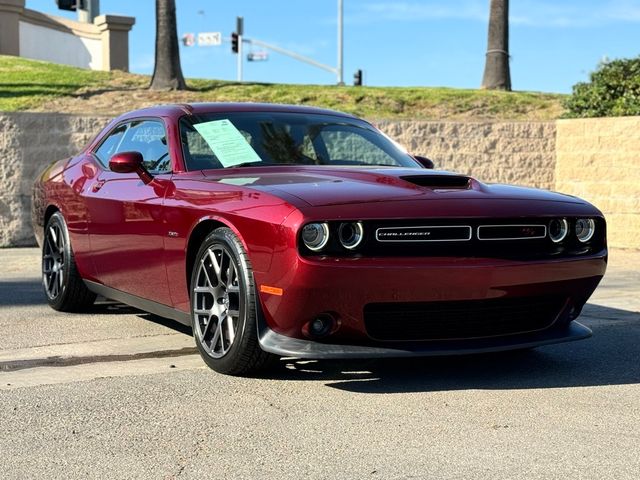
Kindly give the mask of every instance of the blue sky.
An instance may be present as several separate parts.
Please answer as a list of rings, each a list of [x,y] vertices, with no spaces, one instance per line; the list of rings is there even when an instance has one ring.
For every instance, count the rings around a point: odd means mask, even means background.
[[[345,81],[351,84],[353,72],[360,67],[365,71],[365,84],[379,86],[441,86],[478,88],[483,72],[489,0],[345,0]],[[584,80],[603,58],[633,57],[640,54],[640,0],[511,0],[511,27],[510,46],[513,89],[568,93],[575,82]],[[336,65],[336,22],[337,0],[177,0],[178,34],[218,30],[228,37],[235,27],[235,17],[241,14],[245,19],[245,35],[301,53],[326,64]],[[155,32],[155,0],[101,0],[101,13],[132,15],[137,19],[130,38],[130,66],[134,73],[151,73],[153,68]],[[272,52],[268,61],[245,63],[244,79],[248,81],[328,84],[336,82],[334,75]],[[227,42],[220,47],[180,47],[184,76],[233,80],[236,74],[236,60]],[[75,19],[75,13],[57,10],[54,0],[27,0],[26,7]]]

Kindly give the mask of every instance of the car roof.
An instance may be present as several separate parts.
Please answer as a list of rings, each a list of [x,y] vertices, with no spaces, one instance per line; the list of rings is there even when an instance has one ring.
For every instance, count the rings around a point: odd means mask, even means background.
[[[280,112],[335,115],[352,118],[356,118],[355,116],[341,112],[317,107],[269,103],[236,102],[232,103],[220,102],[212,103],[197,103],[160,105],[136,110],[128,112],[120,116],[117,120],[122,120],[139,117],[167,117],[178,118],[184,115],[210,113],[241,112]]]

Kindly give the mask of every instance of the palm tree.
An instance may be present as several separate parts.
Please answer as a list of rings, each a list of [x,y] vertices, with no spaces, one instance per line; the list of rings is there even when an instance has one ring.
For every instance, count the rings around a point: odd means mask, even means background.
[[[156,31],[155,62],[154,71],[150,86],[151,89],[163,90],[182,90],[186,89],[185,81],[181,70],[176,23],[176,13],[175,0],[156,0]]]
[[[509,61],[509,17],[508,13],[509,5],[509,0],[491,0],[490,5],[490,12],[488,32],[488,46],[484,73],[482,83],[482,88],[511,91],[511,83]]]

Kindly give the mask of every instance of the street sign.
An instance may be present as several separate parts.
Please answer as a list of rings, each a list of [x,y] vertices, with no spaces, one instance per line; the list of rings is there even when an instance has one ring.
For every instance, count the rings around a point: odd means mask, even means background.
[[[198,46],[220,46],[222,43],[222,37],[221,32],[202,32],[197,35]]]
[[[256,51],[254,52],[249,52],[247,55],[247,60],[250,61],[264,61],[268,60],[268,52],[266,51]]]

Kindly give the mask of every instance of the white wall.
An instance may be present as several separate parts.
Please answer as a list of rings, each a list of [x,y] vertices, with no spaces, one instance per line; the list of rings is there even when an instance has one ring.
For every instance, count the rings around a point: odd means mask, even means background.
[[[19,26],[19,51],[21,57],[42,60],[96,70],[102,70],[102,42],[98,39],[81,38],[72,34],[20,21]]]

